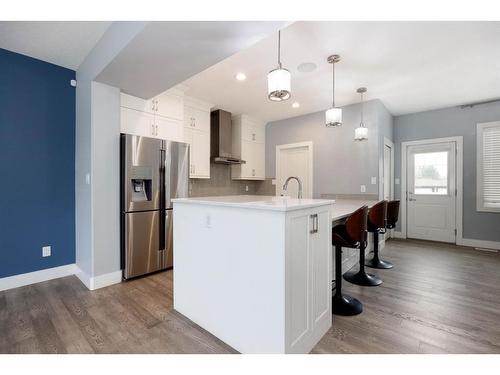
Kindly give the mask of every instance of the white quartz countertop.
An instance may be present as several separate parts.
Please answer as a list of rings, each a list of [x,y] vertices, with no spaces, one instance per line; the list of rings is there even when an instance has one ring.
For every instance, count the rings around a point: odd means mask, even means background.
[[[378,200],[367,200],[345,199],[336,199],[333,207],[332,216],[333,221],[342,219],[346,217],[355,211],[359,208],[365,205],[370,208],[378,202]]]
[[[172,202],[177,203],[182,203],[208,205],[226,206],[231,207],[280,211],[290,211],[326,205],[331,205],[335,203],[335,200],[319,199],[298,199],[289,197],[273,196],[241,195],[234,196],[197,197],[187,198],[181,198],[173,199]]]

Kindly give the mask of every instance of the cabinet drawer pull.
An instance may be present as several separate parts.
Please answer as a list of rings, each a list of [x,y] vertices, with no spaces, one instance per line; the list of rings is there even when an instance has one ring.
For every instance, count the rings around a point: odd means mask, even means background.
[[[310,233],[313,234],[318,232],[318,214],[312,214],[314,215],[310,215],[310,217],[312,220],[312,230],[310,230]]]

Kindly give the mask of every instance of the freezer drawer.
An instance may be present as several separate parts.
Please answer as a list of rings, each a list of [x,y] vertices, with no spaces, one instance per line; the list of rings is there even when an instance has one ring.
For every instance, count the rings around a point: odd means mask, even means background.
[[[164,230],[160,230],[160,216],[163,211],[150,211],[146,212],[125,213],[124,221],[125,227],[124,235],[125,267],[123,273],[124,278],[126,279],[157,271],[164,268],[163,252],[160,248],[160,236]]]

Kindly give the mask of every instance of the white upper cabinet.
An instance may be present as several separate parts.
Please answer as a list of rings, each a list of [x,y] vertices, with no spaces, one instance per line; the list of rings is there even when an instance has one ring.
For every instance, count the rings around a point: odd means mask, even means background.
[[[185,97],[184,106],[184,141],[190,144],[190,178],[199,178],[206,179],[210,178],[210,110],[212,105],[197,99],[189,97]]]
[[[233,156],[239,157],[247,163],[239,165],[232,165],[232,178],[243,180],[265,180],[265,124],[257,120],[251,118],[245,115],[239,115],[232,118]]]
[[[121,92],[121,132],[124,133],[184,142],[184,128],[183,124],[184,114],[184,100],[182,91],[175,89],[171,89],[149,100],[144,99],[127,94]]]

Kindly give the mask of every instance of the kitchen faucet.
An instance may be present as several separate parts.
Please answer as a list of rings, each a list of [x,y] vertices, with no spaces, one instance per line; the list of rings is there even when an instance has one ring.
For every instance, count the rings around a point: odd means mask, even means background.
[[[287,178],[283,186],[283,192],[286,192],[288,185],[289,181],[293,179],[295,179],[298,183],[298,199],[302,199],[302,183],[299,177],[291,176]],[[284,194],[282,193],[281,195],[283,196]]]

